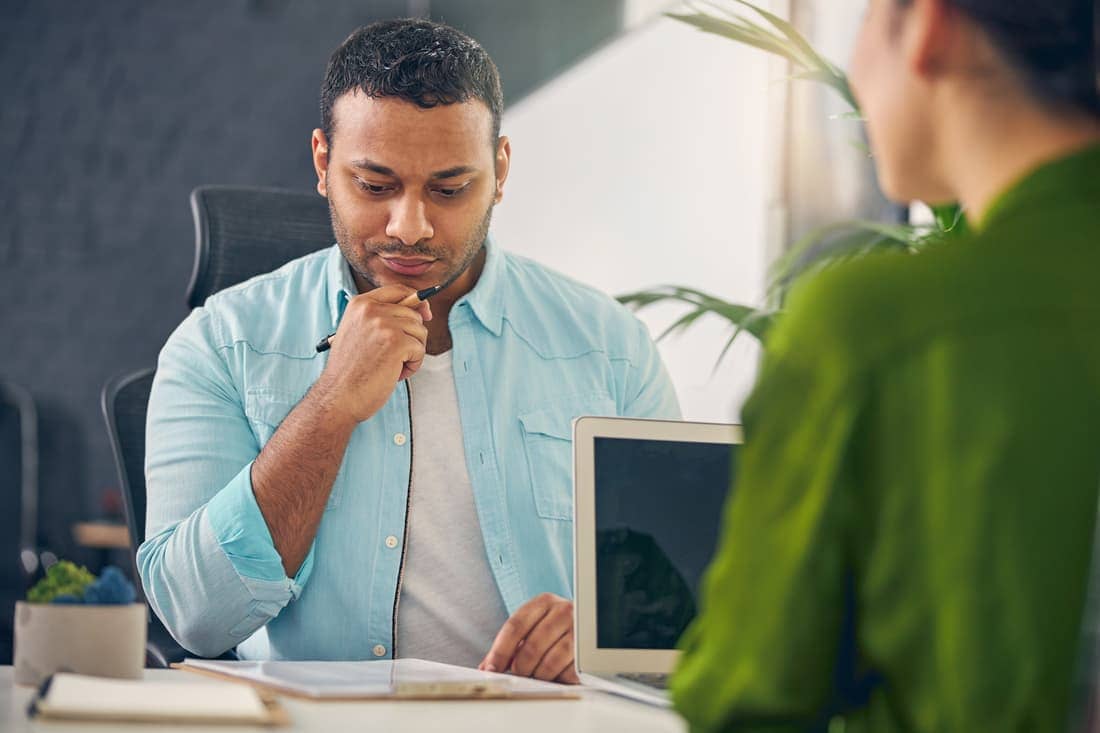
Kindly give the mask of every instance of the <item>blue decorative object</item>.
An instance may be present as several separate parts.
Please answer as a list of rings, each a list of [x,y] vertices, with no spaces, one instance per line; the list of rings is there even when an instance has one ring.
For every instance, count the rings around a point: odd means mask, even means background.
[[[114,566],[107,566],[103,570],[99,578],[86,587],[84,594],[84,603],[101,605],[114,604],[126,604],[134,602],[136,597],[136,592],[133,585],[125,576],[120,569]]]

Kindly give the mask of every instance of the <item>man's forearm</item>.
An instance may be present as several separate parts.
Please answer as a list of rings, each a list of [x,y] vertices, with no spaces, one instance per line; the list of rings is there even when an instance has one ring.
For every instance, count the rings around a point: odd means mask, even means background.
[[[357,423],[338,409],[319,382],[288,415],[254,462],[251,473],[253,492],[283,564],[286,575],[293,578],[308,554],[351,435]]]

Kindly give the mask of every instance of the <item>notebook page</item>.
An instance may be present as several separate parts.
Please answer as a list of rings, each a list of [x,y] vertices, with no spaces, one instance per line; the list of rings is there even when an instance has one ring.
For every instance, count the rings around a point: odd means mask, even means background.
[[[63,715],[126,716],[197,718],[217,718],[262,721],[267,717],[265,706],[254,689],[242,684],[218,684],[111,679],[64,673],[55,675],[47,693],[40,706],[54,714]]]

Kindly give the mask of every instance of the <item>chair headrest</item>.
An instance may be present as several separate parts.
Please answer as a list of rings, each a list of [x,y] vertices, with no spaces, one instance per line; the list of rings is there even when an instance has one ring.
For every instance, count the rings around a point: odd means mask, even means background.
[[[292,260],[331,245],[334,241],[327,201],[318,194],[261,187],[208,185],[195,188],[190,196],[196,234],[195,262],[187,294],[188,305],[192,308],[199,306],[212,294],[257,275],[269,272]]]

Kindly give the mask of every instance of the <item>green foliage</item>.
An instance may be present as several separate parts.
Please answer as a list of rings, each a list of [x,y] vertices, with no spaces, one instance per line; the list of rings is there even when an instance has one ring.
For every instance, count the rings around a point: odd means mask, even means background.
[[[49,603],[59,596],[70,596],[82,599],[86,588],[96,580],[95,576],[82,566],[78,566],[69,561],[61,561],[51,566],[44,577],[28,591],[27,600],[36,603]]]
[[[751,10],[772,28],[765,27],[751,17],[731,12],[718,3],[708,1],[704,5],[714,10],[718,14],[709,14],[701,10],[690,14],[669,13],[668,17],[690,24],[705,32],[725,37],[783,57],[791,63],[794,72],[793,78],[824,83],[832,88],[845,99],[854,111],[858,112],[858,105],[851,90],[846,74],[819,54],[805,38],[787,21],[745,0],[732,0]]]
[[[732,324],[733,330],[718,359],[719,363],[742,332],[748,332],[759,340],[763,341],[777,314],[766,310],[729,302],[695,289],[676,286],[662,286],[655,289],[622,295],[617,298],[623,304],[635,309],[640,309],[658,302],[673,301],[689,305],[690,309],[656,338],[662,339],[670,334],[683,332],[704,315],[711,314],[723,317]]]
[[[720,364],[739,335],[746,332],[763,342],[769,330],[782,314],[781,308],[788,290],[798,278],[834,264],[876,251],[890,250],[916,252],[932,244],[952,238],[966,230],[966,223],[960,206],[953,204],[933,207],[934,222],[928,225],[903,225],[861,220],[841,221],[818,228],[790,246],[787,253],[770,268],[764,308],[733,303],[684,286],[665,286],[619,296],[618,301],[637,310],[661,302],[686,303],[690,308],[657,338],[684,331],[706,314],[716,315],[729,321],[733,330],[718,358]],[[789,22],[745,0],[731,1],[752,10],[752,17],[732,12],[716,2],[701,3],[715,12],[671,13],[667,15],[709,33],[719,35],[783,57],[791,63],[794,71],[793,78],[826,84],[842,97],[853,110],[845,117],[860,119],[860,110],[845,73],[818,53]]]

